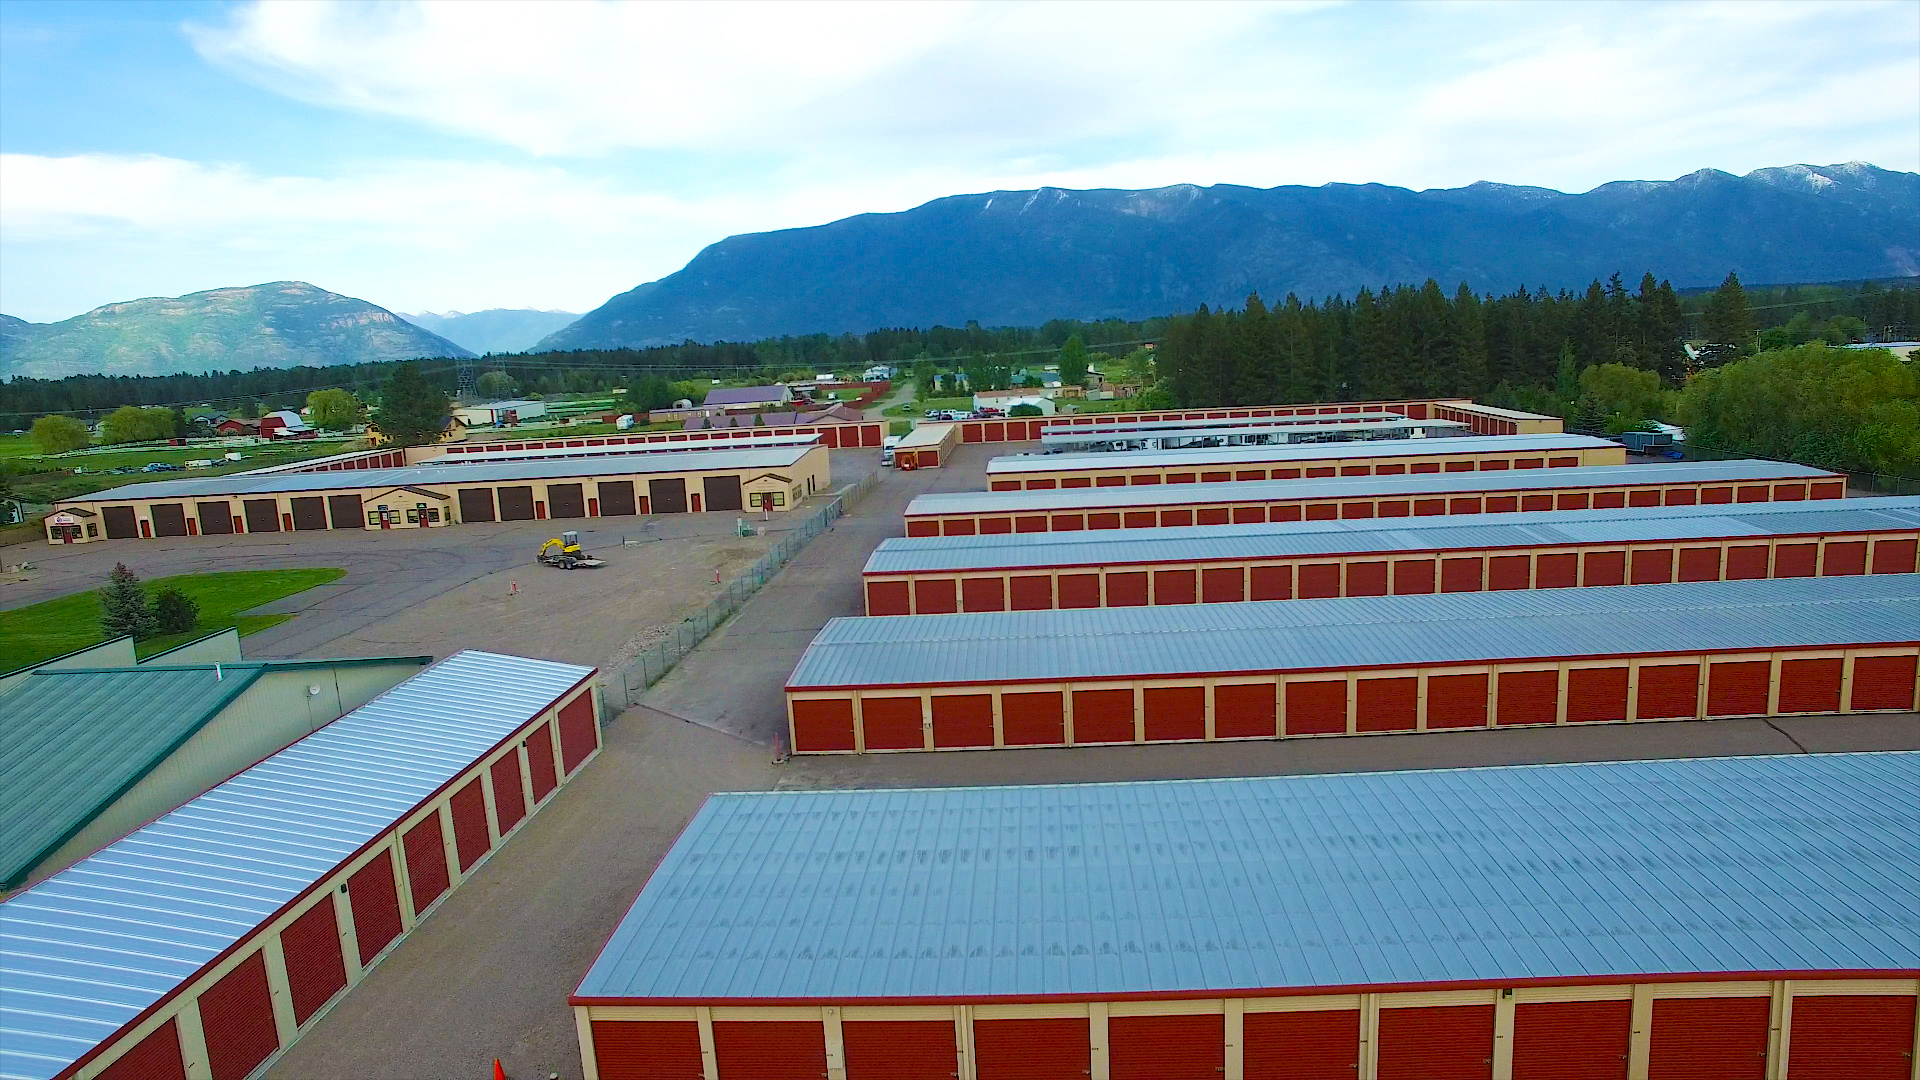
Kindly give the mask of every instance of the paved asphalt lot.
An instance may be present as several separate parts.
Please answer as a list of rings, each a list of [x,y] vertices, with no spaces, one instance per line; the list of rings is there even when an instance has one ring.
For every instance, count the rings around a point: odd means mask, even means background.
[[[515,1080],[582,1075],[567,997],[679,831],[710,791],[1100,781],[1212,776],[1262,775],[1619,759],[1920,748],[1920,716],[1831,717],[1458,732],[1246,743],[805,758],[773,764],[772,738],[784,728],[780,686],[814,632],[829,618],[860,611],[858,570],[879,539],[901,534],[899,512],[914,493],[979,488],[986,448],[967,447],[951,469],[887,476],[855,512],[817,539],[722,631],[697,650],[637,706],[606,725],[606,748],[590,766],[275,1066],[274,1080],[485,1077],[496,1056]]]

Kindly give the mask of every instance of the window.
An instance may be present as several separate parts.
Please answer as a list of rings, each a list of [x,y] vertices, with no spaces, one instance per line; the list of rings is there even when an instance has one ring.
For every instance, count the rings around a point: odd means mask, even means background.
[[[98,526],[94,524],[89,524],[85,527],[88,538],[97,538],[99,534]]]

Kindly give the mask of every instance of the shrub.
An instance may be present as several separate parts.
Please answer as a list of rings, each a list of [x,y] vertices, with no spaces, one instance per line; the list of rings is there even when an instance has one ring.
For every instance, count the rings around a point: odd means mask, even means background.
[[[153,613],[159,634],[183,633],[194,629],[198,621],[199,611],[197,603],[176,588],[169,587],[161,591],[155,599]]]

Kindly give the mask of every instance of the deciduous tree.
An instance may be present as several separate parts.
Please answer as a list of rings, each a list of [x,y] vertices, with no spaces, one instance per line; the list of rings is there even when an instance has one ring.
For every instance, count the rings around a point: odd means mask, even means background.
[[[34,420],[29,436],[42,455],[58,454],[87,446],[92,442],[88,425],[70,416],[58,415],[47,415]]]

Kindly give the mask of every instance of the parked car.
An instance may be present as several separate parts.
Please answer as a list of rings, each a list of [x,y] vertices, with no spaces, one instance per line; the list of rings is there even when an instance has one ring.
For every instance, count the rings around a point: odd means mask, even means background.
[[[163,462],[149,462],[143,467],[141,471],[149,473],[171,471],[180,471],[180,466],[171,463]]]

